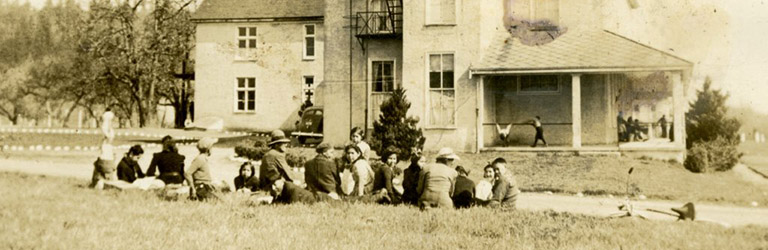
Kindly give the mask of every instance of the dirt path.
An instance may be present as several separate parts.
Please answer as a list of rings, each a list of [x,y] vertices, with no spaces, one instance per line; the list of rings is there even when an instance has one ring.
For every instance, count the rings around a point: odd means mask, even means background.
[[[69,157],[65,160],[59,160],[55,157],[14,156],[8,157],[0,157],[0,171],[8,171],[57,176],[73,177],[87,179],[91,177],[93,168],[92,163],[97,153],[93,153]],[[583,197],[534,193],[523,193],[518,201],[519,208],[530,210],[550,210],[583,214],[597,216],[608,216],[618,212],[617,205],[624,200],[619,198],[597,197]],[[734,226],[753,224],[768,226],[768,209],[705,204],[696,204],[697,218],[715,221]],[[215,148],[210,159],[211,164],[216,167],[212,170],[214,181],[225,181],[232,185],[231,181],[237,174],[239,163],[231,160],[232,149],[225,149]],[[645,209],[653,209],[667,211],[673,207],[681,207],[686,201],[667,201],[645,200],[643,201],[633,201],[635,209],[650,219],[663,220],[676,220],[673,217],[657,213],[641,211]],[[193,146],[181,146],[179,152],[186,156],[186,163],[189,164],[197,153]],[[149,149],[140,161],[140,165],[144,167],[148,166],[151,159],[151,154],[160,149]]]

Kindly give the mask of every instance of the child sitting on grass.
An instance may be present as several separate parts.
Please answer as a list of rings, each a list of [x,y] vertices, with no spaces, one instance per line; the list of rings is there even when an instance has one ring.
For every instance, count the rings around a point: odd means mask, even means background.
[[[235,189],[237,192],[241,192],[248,193],[257,191],[259,186],[258,178],[255,175],[255,168],[253,164],[249,161],[243,163],[240,167],[239,174],[234,180]]]

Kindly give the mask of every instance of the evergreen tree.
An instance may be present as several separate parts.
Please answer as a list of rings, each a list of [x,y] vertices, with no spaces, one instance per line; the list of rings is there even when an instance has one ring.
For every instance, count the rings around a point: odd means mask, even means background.
[[[374,123],[374,129],[371,143],[372,147],[377,153],[382,154],[383,150],[391,146],[400,150],[399,159],[403,160],[409,158],[416,150],[420,151],[423,147],[425,139],[422,130],[417,127],[418,119],[414,117],[407,117],[407,112],[412,104],[407,100],[404,89],[398,87],[393,92],[391,98],[384,102],[380,107],[381,113],[378,118]]]
[[[716,89],[711,89],[711,79],[707,77],[702,90],[697,91],[697,98],[694,102],[690,103],[690,109],[686,114],[686,130],[687,134],[686,147],[690,149],[695,142],[709,142],[721,137],[735,144],[738,143],[738,131],[740,127],[740,123],[736,118],[727,118],[728,109],[726,106],[728,95]]]

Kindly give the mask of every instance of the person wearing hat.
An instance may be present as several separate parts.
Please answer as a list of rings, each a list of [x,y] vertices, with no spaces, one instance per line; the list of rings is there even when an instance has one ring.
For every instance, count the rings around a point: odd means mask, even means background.
[[[420,207],[422,210],[435,207],[442,208],[453,208],[453,202],[451,198],[454,191],[457,174],[453,167],[459,158],[452,149],[447,147],[439,150],[437,158],[435,163],[427,165],[421,172],[418,186],[418,190],[421,195],[419,201]]]
[[[461,166],[457,166],[455,170],[458,174],[457,178],[456,178],[454,195],[452,197],[454,204],[456,208],[470,208],[473,204],[475,183],[470,179],[468,178],[469,172],[468,170]]]
[[[333,159],[333,149],[329,143],[324,142],[319,144],[316,148],[317,156],[309,161],[305,164],[305,181],[307,190],[321,192],[338,197],[340,186],[340,177],[336,163]]]
[[[216,187],[212,184],[212,180],[210,172],[210,167],[208,163],[208,157],[210,156],[212,147],[218,140],[214,138],[206,137],[199,139],[197,147],[200,153],[192,162],[189,167],[184,173],[184,177],[190,185],[190,198],[204,201],[207,200],[219,199],[218,191]]]
[[[259,171],[259,180],[260,188],[265,191],[269,191],[271,188],[273,183],[279,179],[283,179],[288,182],[293,182],[293,179],[291,178],[286,170],[289,166],[286,160],[285,155],[288,144],[290,141],[281,130],[276,130],[271,133],[271,139],[268,145],[271,149],[263,156],[261,165]]]

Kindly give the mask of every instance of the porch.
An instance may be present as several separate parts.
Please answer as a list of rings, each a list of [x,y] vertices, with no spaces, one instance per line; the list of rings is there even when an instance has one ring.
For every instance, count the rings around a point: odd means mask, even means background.
[[[508,34],[503,34],[492,43],[482,61],[471,69],[471,77],[477,77],[477,122],[476,129],[477,151],[510,151],[526,153],[571,153],[579,155],[590,154],[626,154],[667,155],[659,158],[672,158],[681,161],[684,150],[684,126],[673,126],[673,124],[684,124],[686,104],[684,93],[686,75],[691,69],[691,63],[662,51],[656,50],[607,31],[574,31],[563,35],[550,43],[538,46],[525,46]],[[536,115],[540,118],[548,148],[533,148],[535,131],[532,121]],[[631,134],[626,133],[628,127]]]

